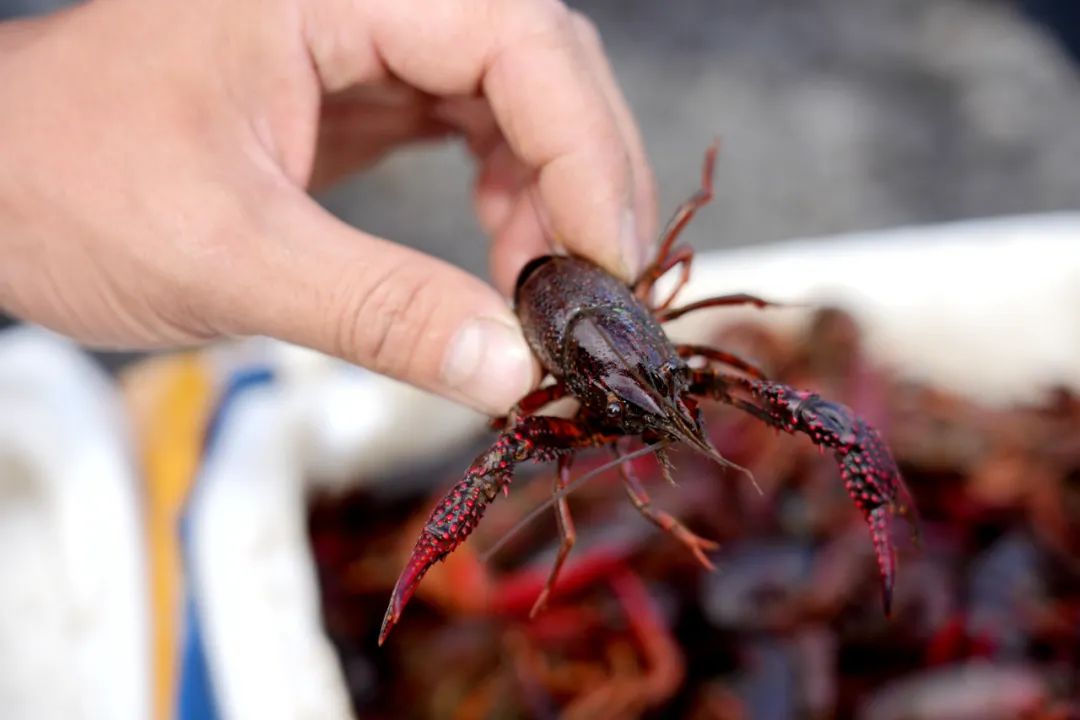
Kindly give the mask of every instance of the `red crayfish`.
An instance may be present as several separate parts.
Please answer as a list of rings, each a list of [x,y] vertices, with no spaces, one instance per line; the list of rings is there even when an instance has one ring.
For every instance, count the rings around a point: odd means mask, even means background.
[[[708,439],[696,398],[705,397],[725,402],[786,433],[802,433],[821,448],[832,449],[848,492],[869,526],[881,576],[884,611],[889,614],[895,575],[895,554],[890,535],[890,516],[914,508],[894,460],[879,432],[845,406],[767,379],[755,365],[730,353],[704,345],[673,345],[661,325],[692,311],[711,307],[752,304],[762,308],[774,304],[745,293],[715,297],[673,308],[672,303],[689,278],[693,251],[674,242],[696,212],[712,199],[712,179],[717,149],[715,144],[706,152],[701,189],[677,209],[662,235],[657,256],[630,287],[583,258],[548,255],[526,264],[517,281],[514,304],[528,343],[554,381],[525,396],[507,417],[493,421],[500,435],[433,510],[392,593],[379,638],[382,645],[427,570],[467,539],[499,492],[507,489],[518,462],[557,460],[556,512],[562,543],[547,582],[532,610],[542,609],[576,537],[565,496],[573,454],[584,448],[609,446],[618,457],[620,439],[637,435],[646,443],[682,442],[722,464],[727,464]],[[719,546],[691,532],[677,519],[655,507],[626,464],[619,466],[628,494],[640,513],[688,547],[705,567],[712,567],[705,552]],[[570,419],[534,414],[549,404],[568,395],[580,401],[580,410]],[[653,288],[658,279],[677,266],[681,271],[674,290],[660,303],[652,303]],[[655,450],[666,474],[669,464],[662,444]],[[705,367],[691,367],[692,358],[705,361]]]

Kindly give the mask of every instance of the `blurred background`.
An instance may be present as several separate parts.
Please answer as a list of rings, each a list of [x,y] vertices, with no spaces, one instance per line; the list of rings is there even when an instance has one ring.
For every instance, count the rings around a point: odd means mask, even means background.
[[[743,316],[696,336],[754,358],[778,379],[818,390],[868,416],[887,436],[922,513],[922,552],[897,520],[901,558],[895,617],[884,619],[868,536],[826,456],[719,408],[708,418],[723,454],[753,470],[765,494],[690,457],[678,457],[679,488],[666,487],[652,461],[634,463],[659,505],[721,544],[715,573],[704,573],[679,544],[637,517],[613,478],[595,481],[573,497],[581,537],[552,608],[533,622],[526,616],[554,552],[554,522],[545,514],[491,559],[483,553],[549,495],[548,469],[526,470],[468,543],[430,574],[386,649],[373,645],[388,594],[431,504],[491,439],[481,419],[331,361],[249,342],[182,357],[95,353],[93,368],[78,367],[79,350],[0,334],[0,569],[42,594],[11,593],[0,609],[0,666],[23,672],[0,677],[0,716],[87,717],[141,717],[122,708],[153,706],[153,717],[592,718],[864,718],[871,719],[1080,718],[1080,398],[1066,382],[1080,366],[1077,308],[1080,181],[1080,5],[1072,0],[594,0],[570,3],[595,20],[640,126],[659,184],[661,218],[696,188],[702,152],[716,134],[723,139],[714,200],[683,236],[705,254],[693,293],[748,290],[813,294],[802,276],[817,274],[859,290],[779,326]],[[405,150],[319,197],[328,209],[353,224],[486,275],[487,246],[469,207],[472,168],[464,149],[449,144]],[[145,624],[125,667],[144,667],[147,688],[95,715],[85,699],[134,682],[135,670],[102,681],[103,658],[86,638],[109,618],[113,628]],[[91,499],[108,495],[91,482],[72,500],[73,479],[41,458],[60,452],[72,464],[97,462],[112,442],[116,461],[94,478],[122,498],[79,527]],[[133,610],[104,593],[105,563],[138,546],[120,574],[138,586],[149,566],[149,609]],[[961,225],[942,231],[935,224],[1060,212],[1061,224]],[[55,9],[61,2],[0,0],[0,19]],[[32,652],[12,639],[37,622],[53,633]],[[74,635],[85,646],[73,671],[58,651]],[[81,563],[63,554],[112,528],[114,546],[84,544]],[[57,691],[46,701],[18,693],[36,678]],[[922,246],[889,229],[926,225]],[[849,243],[783,241],[862,232]],[[928,369],[921,380],[893,372],[903,364]],[[575,468],[580,474],[603,459],[587,455]],[[83,403],[109,412],[78,414]],[[64,580],[40,579],[56,566]]]

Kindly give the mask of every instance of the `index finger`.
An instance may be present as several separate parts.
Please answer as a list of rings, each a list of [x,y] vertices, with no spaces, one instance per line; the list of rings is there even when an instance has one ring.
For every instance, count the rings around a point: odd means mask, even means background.
[[[560,3],[538,3],[546,9],[530,30],[516,29],[496,51],[483,81],[484,90],[509,145],[523,162],[537,171],[536,185],[549,220],[560,241],[567,249],[587,256],[627,279],[639,269],[641,247],[630,156],[612,110],[578,43],[570,16]]]
[[[557,0],[460,0],[435,3],[415,0],[353,2],[328,0],[313,11],[316,30],[327,37],[307,39],[324,85],[341,85],[371,78],[371,50],[391,73],[421,89],[440,96],[484,93],[514,154],[536,171],[540,197],[557,238],[567,249],[586,256],[626,279],[638,268],[641,243],[635,213],[634,184],[629,153],[612,110],[579,45],[568,9]],[[342,28],[368,28],[371,47],[360,47]]]

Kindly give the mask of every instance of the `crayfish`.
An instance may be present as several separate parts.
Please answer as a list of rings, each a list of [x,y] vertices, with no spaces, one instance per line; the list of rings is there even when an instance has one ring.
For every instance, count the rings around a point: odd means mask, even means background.
[[[477,457],[464,476],[433,509],[394,588],[378,639],[381,646],[428,569],[457,548],[475,529],[489,504],[510,485],[516,465],[526,461],[557,461],[555,508],[562,543],[547,581],[533,607],[533,614],[543,608],[576,538],[565,492],[575,451],[608,446],[617,457],[622,453],[620,440],[635,436],[657,445],[655,452],[666,475],[671,471],[664,447],[678,441],[727,466],[707,436],[697,398],[707,398],[726,403],[783,432],[804,434],[819,448],[832,450],[847,491],[868,524],[881,577],[884,612],[890,614],[896,563],[890,530],[891,515],[915,510],[894,460],[879,432],[845,406],[771,380],[754,364],[726,351],[702,345],[673,344],[662,324],[703,308],[740,305],[769,306],[776,304],[748,294],[723,295],[672,308],[677,295],[689,280],[694,251],[688,246],[676,246],[677,238],[699,209],[711,200],[716,143],[706,153],[700,189],[676,210],[662,234],[656,256],[630,286],[583,258],[547,254],[526,264],[516,282],[515,305],[526,339],[552,381],[522,398],[506,417],[492,422],[501,432],[492,446]],[[686,546],[705,567],[712,567],[706,553],[719,545],[692,532],[675,517],[653,506],[647,492],[625,463],[619,467],[630,500],[644,516]],[[581,404],[572,419],[535,414],[546,406],[569,395]],[[675,267],[681,270],[673,290],[660,302],[653,302],[654,284]]]

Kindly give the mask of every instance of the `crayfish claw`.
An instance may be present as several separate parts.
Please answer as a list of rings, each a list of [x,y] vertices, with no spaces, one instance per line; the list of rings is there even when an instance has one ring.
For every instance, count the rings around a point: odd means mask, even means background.
[[[389,634],[400,618],[401,613],[408,599],[404,593],[399,593],[398,586],[395,586],[394,592],[389,606],[383,618],[377,643],[381,648]]]
[[[382,623],[377,645],[382,646],[390,632],[398,621],[405,606],[410,600],[421,580],[429,568],[452,551],[458,543],[450,539],[436,537],[425,526],[405,568],[400,575],[395,585]]]
[[[896,563],[896,556],[890,533],[891,518],[892,512],[890,508],[882,506],[870,511],[867,515],[867,521],[870,528],[871,536],[881,577],[883,606],[886,617],[891,617],[893,593],[895,581]]]
[[[891,516],[897,513],[907,515],[915,538],[919,533],[915,505],[884,439],[872,425],[845,406],[822,398],[816,394],[773,382],[737,379],[737,383],[750,392],[757,404],[735,398],[727,398],[729,402],[763,420],[774,427],[789,433],[802,433],[821,449],[830,448],[840,468],[841,477],[850,498],[862,512],[869,527],[882,580],[883,602],[886,615],[890,615],[896,568],[896,555],[890,534]]]
[[[869,527],[882,582],[883,603],[885,615],[890,617],[897,562],[890,531],[893,514],[908,515],[913,534],[918,537],[918,524],[912,499],[893,458],[880,434],[862,418],[854,417],[852,423],[853,441],[834,450],[841,469],[841,474],[850,497],[862,511]]]
[[[430,567],[447,556],[469,537],[480,521],[488,505],[496,499],[500,491],[507,492],[516,464],[529,460],[549,461],[577,448],[596,446],[610,441],[610,437],[572,420],[541,416],[528,416],[505,431],[488,450],[478,456],[464,476],[444,497],[430,514],[405,568],[397,580],[383,623],[379,639],[380,646],[397,621],[421,580]]]
[[[505,455],[498,442],[495,447],[480,457],[469,470],[464,478],[455,485],[432,511],[417,541],[406,565],[395,584],[382,625],[378,642],[380,647],[396,623],[426,572],[460,545],[474,530],[484,513],[487,506],[511,480],[510,465],[499,458]],[[503,462],[504,467],[499,467],[498,462]]]

